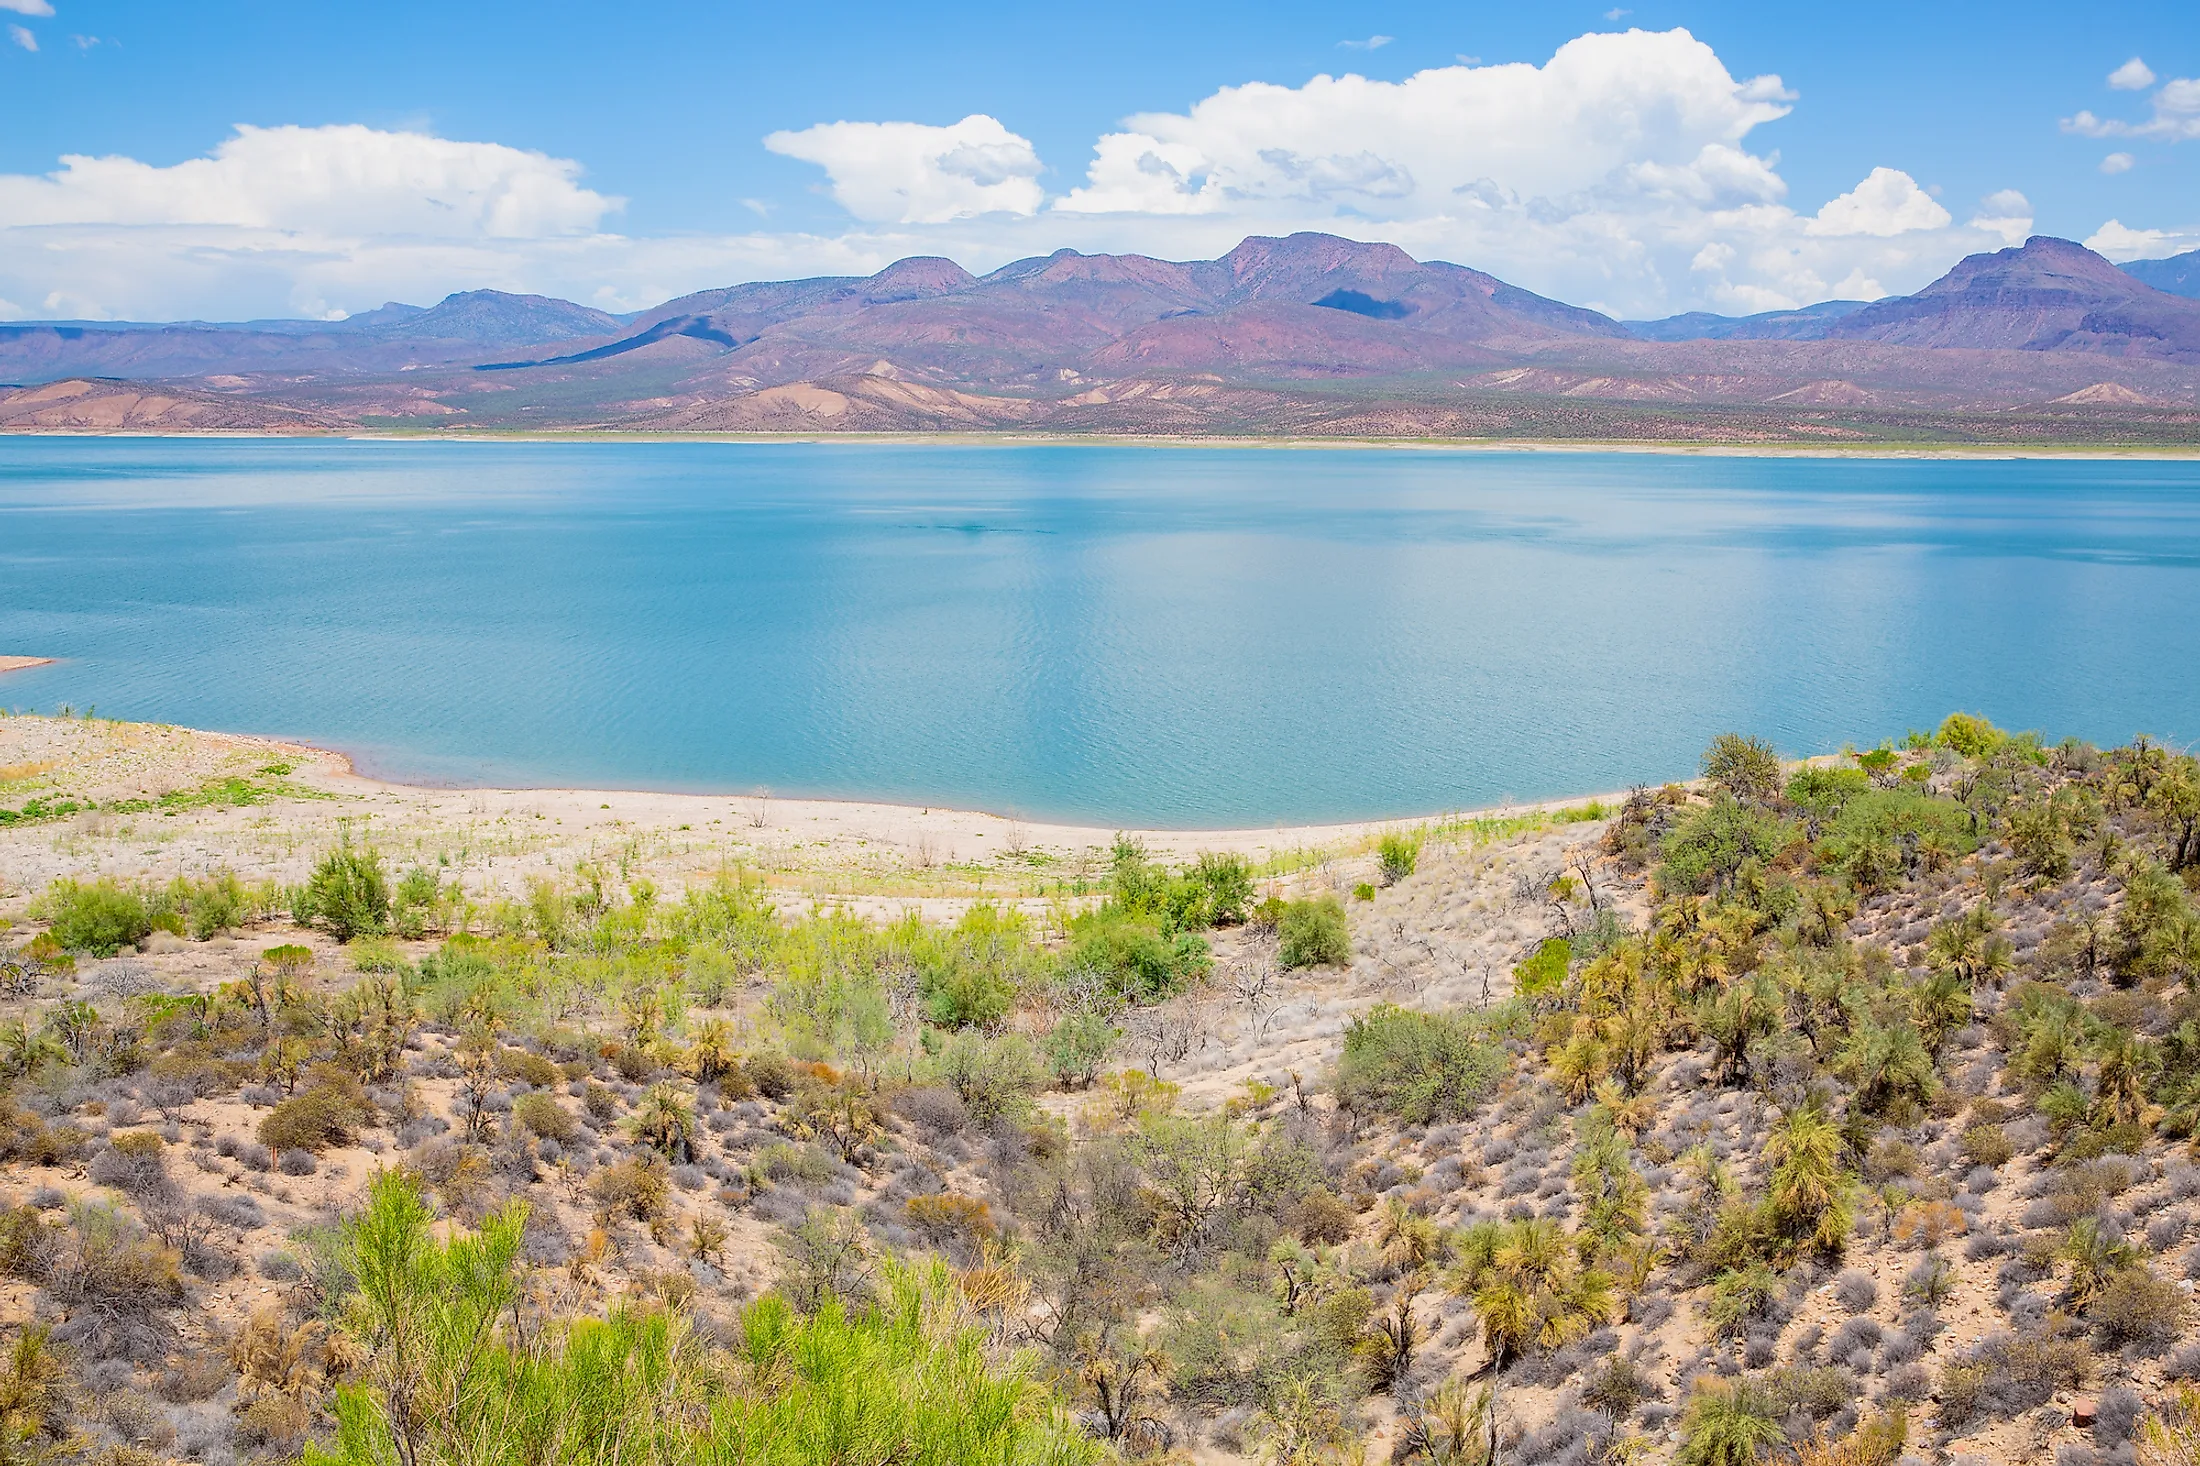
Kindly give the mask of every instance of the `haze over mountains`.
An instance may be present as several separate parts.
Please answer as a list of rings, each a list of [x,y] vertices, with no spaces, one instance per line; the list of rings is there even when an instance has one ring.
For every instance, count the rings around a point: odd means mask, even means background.
[[[1060,251],[975,277],[945,258],[907,258],[874,275],[752,284],[702,292],[624,317],[556,299],[474,290],[426,308],[395,304],[338,322],[206,324],[16,323],[0,329],[0,426],[43,430],[436,428],[736,431],[1007,431],[1847,439],[1924,438],[2189,440],[2200,437],[2200,298],[2199,256],[2122,269],[2076,244],[2047,238],[1967,259],[1918,295],[1732,318],[1701,314],[1624,324],[1455,264],[1417,261],[1393,246],[1302,234],[1247,240],[1219,260],[1182,262]]]

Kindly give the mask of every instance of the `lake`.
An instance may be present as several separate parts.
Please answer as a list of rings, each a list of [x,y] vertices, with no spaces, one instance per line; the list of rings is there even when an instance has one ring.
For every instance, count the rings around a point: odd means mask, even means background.
[[[1758,459],[1610,453],[1067,446],[0,438],[0,652],[65,659],[0,679],[0,704],[293,736],[349,751],[364,771],[411,781],[773,792],[869,798],[1144,825],[1211,827],[1396,815],[1598,791],[1692,774],[1704,742],[1727,728],[1760,733],[1795,755],[1898,736],[1961,707],[2057,738],[2200,737],[2200,463]]]

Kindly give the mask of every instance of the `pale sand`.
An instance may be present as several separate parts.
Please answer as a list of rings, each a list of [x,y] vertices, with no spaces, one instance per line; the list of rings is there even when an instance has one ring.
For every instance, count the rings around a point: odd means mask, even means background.
[[[97,802],[157,799],[231,777],[285,782],[293,792],[243,807],[195,805],[127,814],[99,810],[0,828],[0,905],[27,898],[58,876],[160,879],[227,866],[248,879],[301,880],[318,854],[346,833],[374,842],[396,865],[439,860],[480,899],[523,896],[533,879],[570,876],[586,863],[621,881],[644,875],[671,894],[735,866],[758,873],[777,888],[875,913],[909,910],[949,916],[974,899],[1018,900],[1039,908],[1101,881],[1118,832],[1140,839],[1153,856],[1177,862],[1203,851],[1242,853],[1275,879],[1306,878],[1328,885],[1368,878],[1381,833],[1479,817],[1529,816],[1581,800],[1419,818],[1194,831],[1024,820],[993,813],[872,802],[622,790],[419,787],[363,776],[339,753],[283,740],[95,720],[19,716],[0,719],[0,807],[19,807],[33,797]],[[287,775],[259,773],[275,762],[293,766]]]
[[[31,656],[10,656],[0,655],[0,674],[42,665],[50,665],[55,659]]]

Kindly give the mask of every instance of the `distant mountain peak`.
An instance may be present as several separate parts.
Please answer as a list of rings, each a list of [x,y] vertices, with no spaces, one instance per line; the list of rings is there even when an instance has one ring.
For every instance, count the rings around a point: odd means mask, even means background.
[[[2123,271],[2155,289],[2188,298],[2200,298],[2200,248],[2166,258],[2128,262],[2122,266]]]
[[[954,261],[938,256],[912,256],[899,260],[861,282],[858,292],[867,303],[886,303],[946,294],[965,289],[977,282],[976,278]]]

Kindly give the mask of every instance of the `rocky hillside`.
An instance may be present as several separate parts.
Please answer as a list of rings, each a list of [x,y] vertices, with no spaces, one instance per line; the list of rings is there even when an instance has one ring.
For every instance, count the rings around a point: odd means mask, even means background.
[[[1256,865],[1225,854],[1163,862],[1128,840],[1091,866],[1032,869],[1046,897],[879,922],[795,901],[740,867],[661,890],[639,845],[530,880],[503,820],[378,850],[357,833],[265,881],[198,858],[123,881],[84,873],[9,894],[0,1276],[12,1437],[28,1452],[134,1460],[458,1460],[540,1439],[594,1460],[1399,1462],[2190,1461],[2200,1427],[2194,1304],[2200,1101],[2200,764],[2155,746],[2050,745],[1958,715],[1932,734],[1798,767],[1740,736],[1707,750],[1702,781],[1553,813],[1434,823]],[[205,852],[234,807],[270,819],[323,787],[274,766],[173,792],[10,804],[0,844],[64,861],[161,844]]]

